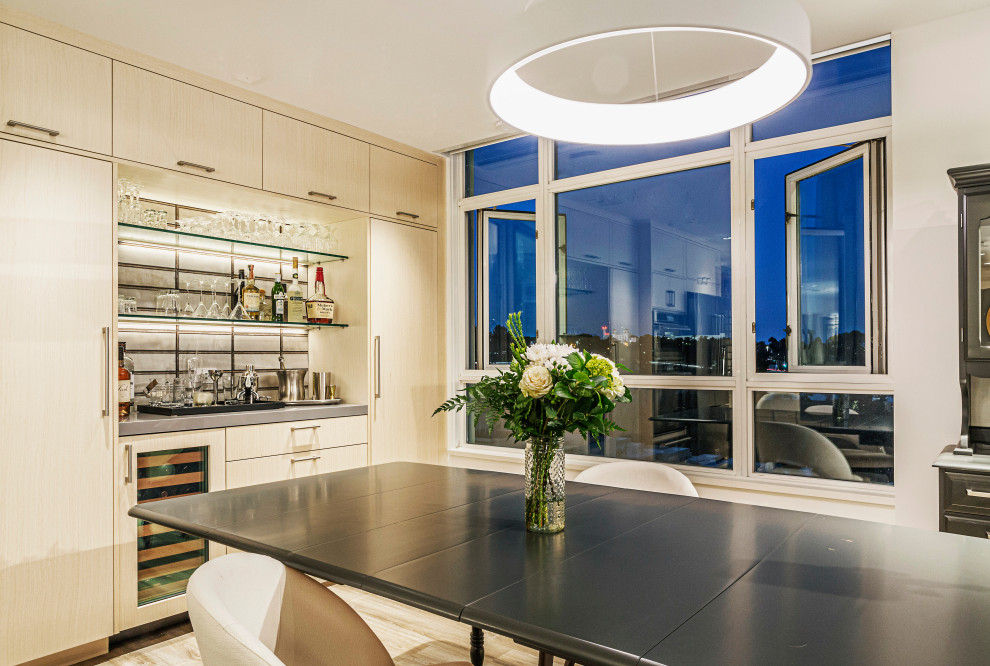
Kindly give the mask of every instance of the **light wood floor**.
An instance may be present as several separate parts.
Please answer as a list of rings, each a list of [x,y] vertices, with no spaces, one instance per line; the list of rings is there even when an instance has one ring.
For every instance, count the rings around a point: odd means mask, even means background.
[[[360,614],[380,638],[398,666],[421,666],[456,660],[468,661],[469,626],[422,611],[352,588],[338,585],[331,588]],[[127,646],[114,650],[105,658],[85,662],[85,666],[108,664],[115,666],[182,666],[202,663],[191,627],[187,624],[158,633],[159,641],[149,645],[146,639],[132,642],[137,649],[120,654]],[[486,632],[485,651],[485,666],[537,666],[537,653],[506,638]],[[564,661],[557,659],[554,665],[562,665]]]

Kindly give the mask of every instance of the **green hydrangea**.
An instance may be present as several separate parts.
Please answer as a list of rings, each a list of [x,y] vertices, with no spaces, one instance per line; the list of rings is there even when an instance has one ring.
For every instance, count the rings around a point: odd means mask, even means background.
[[[586,364],[586,370],[589,376],[596,377],[611,377],[613,369],[612,364],[606,359],[600,356],[593,356]]]

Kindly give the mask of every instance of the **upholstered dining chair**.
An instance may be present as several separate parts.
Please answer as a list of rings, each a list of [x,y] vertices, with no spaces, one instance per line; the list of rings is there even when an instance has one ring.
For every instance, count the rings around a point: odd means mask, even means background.
[[[619,462],[602,463],[584,470],[576,477],[574,481],[621,488],[682,495],[687,496],[698,497],[698,493],[689,478],[672,467],[659,463],[643,461],[623,461]]]
[[[267,556],[236,552],[208,562],[199,568],[190,579],[187,591],[188,610],[203,663],[207,666],[297,666],[317,664],[332,666],[394,666],[394,662],[379,639],[359,615],[334,593],[313,579]],[[445,666],[470,666],[469,662],[448,662]]]
[[[820,433],[810,428],[796,424],[772,422],[757,422],[755,443],[758,461],[780,463],[798,469],[806,468],[823,478],[852,481],[864,480],[852,472],[848,461],[839,448],[829,439]]]

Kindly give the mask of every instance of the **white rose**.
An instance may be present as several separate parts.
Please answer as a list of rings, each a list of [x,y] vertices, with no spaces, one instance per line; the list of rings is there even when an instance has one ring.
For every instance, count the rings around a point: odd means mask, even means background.
[[[519,387],[524,395],[531,398],[538,399],[549,393],[553,385],[553,380],[551,374],[548,369],[540,365],[529,365],[525,370],[519,383]]]

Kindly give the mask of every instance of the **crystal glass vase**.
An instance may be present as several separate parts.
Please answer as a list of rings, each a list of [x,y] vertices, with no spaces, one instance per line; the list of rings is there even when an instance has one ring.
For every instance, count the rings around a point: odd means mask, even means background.
[[[527,441],[525,453],[525,515],[527,531],[546,533],[561,532],[564,528],[565,494],[565,471],[562,438],[535,438]]]

